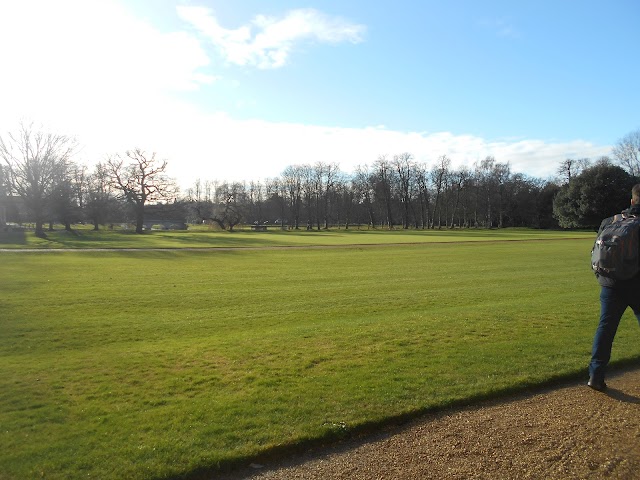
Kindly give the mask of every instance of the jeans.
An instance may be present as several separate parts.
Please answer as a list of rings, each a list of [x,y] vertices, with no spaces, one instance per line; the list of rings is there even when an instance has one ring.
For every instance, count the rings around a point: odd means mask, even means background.
[[[640,283],[632,282],[621,286],[611,287],[601,287],[600,299],[601,309],[599,324],[596,330],[592,350],[592,356],[589,368],[590,377],[598,381],[604,380],[607,368],[611,355],[613,341],[622,316],[627,307],[631,307],[640,325]]]

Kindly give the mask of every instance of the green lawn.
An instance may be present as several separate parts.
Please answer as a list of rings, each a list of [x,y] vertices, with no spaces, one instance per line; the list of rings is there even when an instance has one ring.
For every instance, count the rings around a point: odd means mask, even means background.
[[[571,376],[585,375],[598,308],[598,287],[587,265],[593,234],[582,239],[558,240],[550,232],[548,241],[518,242],[420,243],[402,246],[348,247],[337,249],[66,252],[0,252],[0,478],[169,478],[215,470],[272,450],[315,439],[336,437],[398,417]],[[636,320],[624,319],[613,350],[615,360],[640,359]],[[492,239],[532,236],[545,239],[545,232],[483,232]],[[269,239],[290,232],[252,234]],[[253,233],[238,233],[239,243]]]
[[[373,245],[399,243],[471,242],[492,240],[497,237],[506,240],[545,239],[556,238],[594,238],[595,232],[579,232],[547,231],[527,229],[507,229],[498,231],[494,230],[476,229],[406,230],[398,229],[391,231],[380,229],[373,230],[352,228],[348,230],[340,229],[314,231],[298,230],[282,230],[275,228],[266,232],[254,232],[249,229],[239,229],[233,232],[208,230],[203,227],[192,227],[187,231],[151,231],[138,236],[133,231],[113,230],[92,231],[85,226],[77,229],[72,233],[59,229],[47,233],[47,239],[38,238],[31,232],[20,232],[0,233],[0,248],[21,249],[27,248],[46,249],[71,248],[75,249],[96,248],[160,248],[164,249],[197,248],[293,246],[323,245],[327,246],[344,245]]]

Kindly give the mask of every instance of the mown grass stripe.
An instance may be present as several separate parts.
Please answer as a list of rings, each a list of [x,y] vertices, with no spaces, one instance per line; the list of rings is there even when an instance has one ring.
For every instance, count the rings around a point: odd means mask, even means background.
[[[69,252],[62,255],[0,254],[0,434],[0,468],[6,478],[45,477],[164,478],[212,469],[303,442],[334,437],[396,418],[584,372],[598,311],[597,286],[587,263],[591,239],[581,240],[428,245],[375,248],[264,250],[228,252],[101,252],[90,255]],[[635,322],[622,321],[613,356],[619,361],[640,357]]]

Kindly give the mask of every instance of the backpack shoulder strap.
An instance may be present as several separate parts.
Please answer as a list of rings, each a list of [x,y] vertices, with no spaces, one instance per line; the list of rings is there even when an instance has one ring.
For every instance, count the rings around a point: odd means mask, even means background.
[[[635,214],[631,214],[623,212],[623,213],[614,216],[614,221],[620,221],[628,219],[639,219],[640,217],[640,216],[639,216]]]

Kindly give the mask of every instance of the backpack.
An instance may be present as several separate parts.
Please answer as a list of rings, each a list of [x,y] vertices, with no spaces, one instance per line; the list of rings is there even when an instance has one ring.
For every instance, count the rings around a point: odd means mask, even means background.
[[[640,272],[640,217],[628,216],[623,213],[614,216],[611,221],[601,229],[595,242],[591,254],[591,264],[596,276],[601,276],[616,280],[629,280]]]

